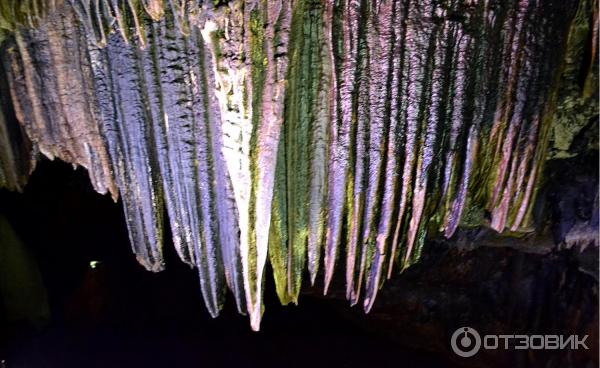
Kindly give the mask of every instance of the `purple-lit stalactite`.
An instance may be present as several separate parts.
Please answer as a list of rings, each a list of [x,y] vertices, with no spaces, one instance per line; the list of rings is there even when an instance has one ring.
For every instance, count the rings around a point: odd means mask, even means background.
[[[110,95],[99,97],[99,101],[112,102],[103,111],[103,121],[108,131],[116,133],[114,140],[108,139],[113,159],[113,166],[124,170],[117,173],[136,254],[147,268],[157,270],[163,267],[161,254],[162,232],[162,204],[166,204],[174,243],[178,253],[183,261],[198,268],[204,300],[211,315],[216,316],[222,306],[226,282],[234,293],[240,312],[246,310],[241,276],[237,216],[230,180],[224,164],[219,110],[213,89],[206,87],[214,84],[213,75],[209,73],[212,61],[197,27],[191,27],[186,37],[176,28],[182,26],[172,13],[167,13],[159,22],[146,22],[144,29],[145,47],[141,47],[139,38],[131,38],[129,46],[117,32],[110,35],[106,47],[92,49],[91,54],[97,66],[96,83],[103,86],[111,84]],[[107,65],[114,69],[106,73],[101,70]]]
[[[281,303],[297,303],[305,271],[313,284],[320,274],[327,290],[336,271],[345,273],[347,299],[369,311],[385,278],[403,270],[418,260],[427,235],[453,236],[465,213],[476,207],[490,212],[489,226],[498,231],[526,231],[532,226],[531,211],[545,158],[558,81],[570,26],[579,2],[394,0],[367,1],[265,0],[219,2],[185,1],[71,1],[57,3],[29,25],[15,26],[2,46],[2,60],[9,89],[1,98],[11,100],[17,117],[36,152],[86,167],[96,191],[121,195],[133,250],[141,264],[151,271],[162,270],[163,205],[167,211],[174,244],[181,259],[198,269],[203,297],[211,315],[217,316],[229,287],[242,314],[248,312],[253,329],[259,329],[267,259],[270,263]],[[15,178],[14,151],[1,147],[0,184],[11,187],[4,178]]]

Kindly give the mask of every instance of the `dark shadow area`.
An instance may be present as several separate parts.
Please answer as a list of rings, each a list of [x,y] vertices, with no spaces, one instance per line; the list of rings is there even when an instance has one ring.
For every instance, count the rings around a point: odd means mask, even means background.
[[[32,367],[236,367],[392,367],[405,366],[446,367],[452,365],[442,357],[405,348],[382,334],[360,326],[347,318],[341,311],[348,308],[345,302],[308,296],[301,297],[300,306],[279,306],[270,275],[267,279],[264,317],[260,333],[251,332],[247,318],[237,314],[230,295],[220,317],[211,319],[202,302],[196,271],[179,261],[167,233],[165,248],[166,270],[155,274],[145,271],[136,261],[131,251],[120,203],[114,203],[109,196],[101,196],[94,192],[83,169],[74,170],[67,164],[42,159],[22,194],[0,190],[0,214],[29,256],[30,267],[38,267],[41,275],[40,295],[33,297],[30,303],[48,304],[49,314],[44,315],[44,305],[33,306],[32,317],[11,315],[8,300],[0,300],[0,356],[1,368]],[[4,275],[7,286],[17,277]]]

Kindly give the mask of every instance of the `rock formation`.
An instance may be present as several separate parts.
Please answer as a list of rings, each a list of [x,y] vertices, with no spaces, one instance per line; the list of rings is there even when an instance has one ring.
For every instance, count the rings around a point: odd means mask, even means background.
[[[418,261],[427,236],[451,237],[466,219],[502,232],[519,233],[533,231],[533,207],[550,145],[561,131],[552,125],[559,104],[573,96],[560,88],[570,80],[563,72],[582,45],[591,51],[583,79],[582,105],[597,116],[597,106],[589,108],[597,98],[597,4],[589,1],[398,0],[324,1],[78,0],[10,0],[0,5],[1,74],[0,149],[0,185],[20,191],[39,154],[85,167],[96,190],[122,199],[133,250],[140,263],[150,271],[162,270],[163,221],[166,217],[180,258],[198,269],[203,297],[210,315],[217,316],[228,287],[241,313],[249,313],[252,329],[259,330],[266,261],[270,261],[281,303],[296,303],[304,279],[312,283],[323,276],[325,293],[335,272],[345,273],[347,299],[369,311],[384,280]],[[474,219],[472,213],[489,214]]]

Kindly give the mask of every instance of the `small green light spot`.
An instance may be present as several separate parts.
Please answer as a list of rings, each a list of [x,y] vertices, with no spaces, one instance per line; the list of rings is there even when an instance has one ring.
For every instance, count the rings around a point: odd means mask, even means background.
[[[89,264],[91,269],[95,269],[100,262],[98,261],[90,261],[90,263]]]

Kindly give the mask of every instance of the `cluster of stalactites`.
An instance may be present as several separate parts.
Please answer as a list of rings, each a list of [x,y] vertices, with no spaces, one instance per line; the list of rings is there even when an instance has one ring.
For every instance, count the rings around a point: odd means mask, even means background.
[[[306,268],[312,284],[321,271],[328,290],[337,264],[345,267],[346,293],[352,305],[362,301],[368,312],[384,279],[418,261],[427,234],[440,232],[450,238],[465,217],[472,221],[479,208],[489,211],[489,226],[499,231],[521,231],[531,225],[531,210],[545,154],[557,80],[570,23],[578,2],[409,0],[350,1],[288,0],[258,0],[221,2],[140,0],[57,0],[46,16],[24,12],[39,19],[28,28],[13,26],[13,40],[5,43],[2,58],[15,114],[36,151],[86,167],[96,191],[121,196],[134,253],[147,270],[162,270],[163,210],[166,206],[174,244],[182,260],[198,269],[204,301],[211,315],[218,315],[227,288],[233,292],[240,313],[249,313],[252,327],[258,330],[263,310],[262,299],[266,261],[270,262],[281,303],[297,302]],[[2,172],[10,170],[10,156],[0,151]],[[5,20],[10,6],[2,6],[0,14]],[[27,6],[43,4],[33,0]]]
[[[161,0],[5,0],[0,3],[0,32],[13,32],[22,27],[34,28],[44,21],[48,13],[63,10],[64,3],[68,2],[79,17],[79,21],[84,25],[90,39],[99,43],[106,44],[108,35],[113,29],[112,24],[116,23],[116,28],[127,41],[132,29],[143,43],[145,35],[142,29],[142,17],[147,16],[156,21],[160,20],[165,12],[165,6],[174,15],[179,31],[187,35],[191,30],[190,20],[194,23],[203,0],[171,0],[167,1]],[[128,23],[133,22],[133,27]]]

